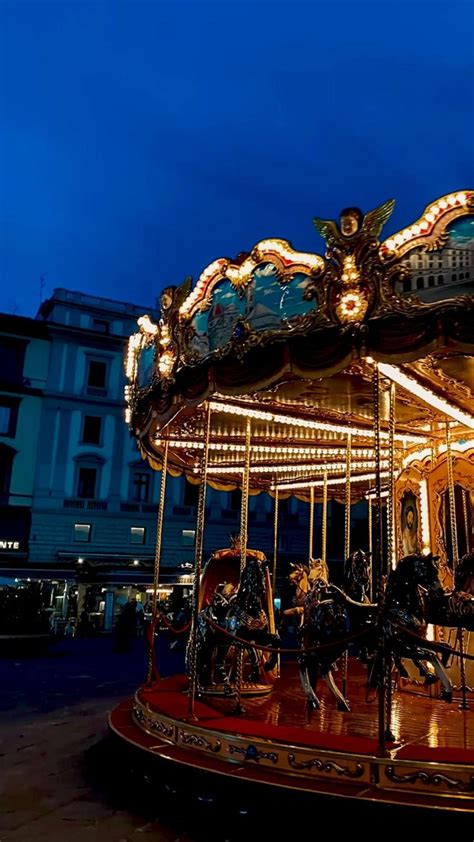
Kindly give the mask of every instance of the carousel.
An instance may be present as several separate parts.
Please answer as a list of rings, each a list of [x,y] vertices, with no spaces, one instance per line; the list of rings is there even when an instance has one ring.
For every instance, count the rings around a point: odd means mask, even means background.
[[[379,237],[395,206],[391,200],[365,215],[356,207],[342,211],[339,221],[313,220],[326,243],[325,255],[298,252],[284,239],[266,239],[235,259],[219,258],[206,268],[193,288],[191,279],[162,291],[158,324],[144,314],[129,342],[126,360],[127,419],[144,460],[161,474],[149,663],[142,687],[111,713],[110,726],[117,738],[133,746],[140,756],[234,784],[237,779],[253,787],[430,809],[474,812],[474,527],[474,296],[462,296],[423,303],[414,292],[419,274],[430,272],[430,286],[444,283],[447,272],[474,274],[474,192],[464,191],[438,198],[412,225],[384,240]],[[162,545],[166,540],[165,510],[167,477],[181,475],[198,488],[192,615],[184,674],[161,679],[154,644]],[[207,488],[241,491],[240,533],[226,550],[216,547],[207,560],[204,551]],[[293,494],[309,506],[308,557],[282,569],[278,557],[279,507]],[[248,545],[249,497],[265,493],[273,498],[274,548],[270,557]],[[336,574],[329,553],[328,505],[332,499],[345,505],[344,554]],[[298,628],[292,646],[283,640],[274,615],[274,589],[284,576],[293,584],[293,601],[282,611]],[[351,545],[351,508],[362,500],[367,510],[366,546]],[[317,506],[321,512],[320,559],[314,554]]]

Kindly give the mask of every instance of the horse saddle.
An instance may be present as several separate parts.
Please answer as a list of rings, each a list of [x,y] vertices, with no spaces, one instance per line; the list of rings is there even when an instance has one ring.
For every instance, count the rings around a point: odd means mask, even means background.
[[[250,630],[262,630],[267,626],[268,622],[267,616],[263,610],[260,610],[259,614],[255,617],[246,612],[242,608],[238,608],[235,613],[235,618],[237,621],[238,625],[242,626]]]

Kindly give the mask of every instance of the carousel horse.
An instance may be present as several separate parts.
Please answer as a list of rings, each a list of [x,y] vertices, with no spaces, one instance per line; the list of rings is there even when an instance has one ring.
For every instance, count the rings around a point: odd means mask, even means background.
[[[345,560],[343,588],[344,592],[354,600],[361,603],[370,603],[371,568],[370,562],[371,556],[371,552],[366,552],[361,549],[357,549]]]
[[[215,671],[219,672],[218,679],[230,689],[232,669],[228,674],[225,667],[226,657],[232,644],[229,634],[249,641],[247,649],[251,666],[250,681],[257,682],[260,677],[260,656],[252,643],[277,648],[280,640],[278,635],[270,633],[268,617],[263,607],[266,593],[263,563],[256,558],[250,557],[242,574],[238,587],[223,593],[225,589],[218,587],[209,605],[199,612],[198,623],[197,669],[201,687],[209,686],[215,683]],[[276,665],[278,656],[276,651],[264,663],[263,670],[269,673]],[[228,634],[221,634],[215,626],[219,626]]]
[[[283,617],[299,616],[299,625],[303,624],[304,602],[316,579],[325,579],[328,583],[328,569],[326,563],[319,559],[311,559],[309,567],[301,563],[294,564],[290,562],[291,571],[288,578],[291,585],[295,586],[295,593],[293,599],[293,607],[283,610]]]
[[[338,709],[348,711],[350,706],[334,681],[333,671],[335,662],[347,649],[347,636],[352,633],[375,627],[375,607],[366,601],[357,600],[343,590],[330,583],[326,568],[321,567],[321,575],[313,580],[313,584],[304,597],[300,596],[302,603],[289,610],[302,615],[302,624],[300,628],[300,642],[302,649],[309,650],[325,644],[335,644],[329,652],[305,651],[298,658],[300,677],[309,708],[320,708],[320,702],[316,694],[317,681],[319,676],[324,678],[329,689],[336,699]],[[347,586],[355,582],[359,583],[359,574],[362,570],[360,553],[367,556],[361,550],[347,558],[345,566]],[[297,567],[290,576],[297,583],[301,594],[305,587],[304,571]],[[357,570],[349,571],[352,564],[357,565]]]
[[[435,622],[447,625],[443,617],[443,607],[447,609],[446,596],[438,577],[437,557],[431,554],[425,555],[410,555],[403,558],[398,562],[397,567],[390,572],[384,597],[384,614],[387,635],[395,663],[401,675],[407,677],[407,673],[403,666],[402,658],[407,658],[413,661],[428,684],[440,680],[442,685],[441,698],[448,702],[452,701],[452,684],[439,659],[433,651],[424,648],[422,642],[414,641],[403,635],[403,628],[425,638],[428,622]],[[424,661],[432,666],[434,673],[429,673],[425,666]]]
[[[442,594],[436,593],[428,603],[428,621],[434,624],[460,628],[470,631],[474,631],[474,553],[467,553],[460,560],[456,568],[454,580],[454,590]]]

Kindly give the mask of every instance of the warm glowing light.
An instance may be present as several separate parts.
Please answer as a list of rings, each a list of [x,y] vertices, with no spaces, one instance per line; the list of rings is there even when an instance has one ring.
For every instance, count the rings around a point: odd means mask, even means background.
[[[347,435],[348,431],[355,436],[374,438],[375,434],[373,429],[354,427],[350,425],[339,425],[332,422],[317,421],[306,418],[301,418],[285,415],[234,405],[230,403],[223,403],[212,401],[209,408],[214,411],[246,417],[278,424],[284,424],[290,426],[300,427],[308,429],[341,433]],[[417,442],[424,438],[418,435],[408,434],[395,434],[395,440],[405,442]],[[389,436],[388,431],[380,431],[381,438],[387,440]]]
[[[312,456],[319,458],[345,458],[346,448],[327,446],[307,447],[272,445],[264,445],[252,443],[252,452],[271,455],[272,457],[290,455],[292,459],[302,459]],[[209,450],[218,451],[245,452],[247,447],[243,444],[228,442],[215,441],[209,443]],[[172,448],[202,450],[205,446],[203,440],[188,440],[167,438]],[[352,448],[351,453],[354,458],[369,459],[373,457],[373,448]],[[158,437],[154,440],[157,446],[164,446],[165,440]],[[387,448],[381,448],[386,452]]]
[[[289,490],[316,487],[322,487],[324,484],[324,479],[322,480],[316,480],[305,482],[293,482],[279,483],[272,486],[272,490]],[[375,473],[370,473],[351,476],[350,480],[351,484],[354,483],[370,481],[376,479]],[[328,478],[328,485],[340,485],[346,482],[346,476],[334,479]],[[380,477],[386,479],[390,474],[386,471],[380,473]]]
[[[308,473],[338,472],[345,473],[345,465],[338,462],[337,463],[315,464],[316,463],[304,464],[298,464],[260,465],[252,464],[250,468],[250,473],[264,474],[289,473],[293,471],[298,471]],[[244,468],[243,463],[223,466],[222,464],[213,464],[209,465],[209,471],[215,474],[224,474],[241,473]],[[351,462],[351,467],[356,470],[359,469],[373,469],[377,466],[375,462],[368,462]],[[388,468],[388,461],[385,460],[381,463],[381,467]]]
[[[410,464],[415,461],[422,461],[427,458],[431,456],[431,448],[428,447],[411,453],[406,456],[403,461],[403,467],[405,468]]]
[[[225,258],[220,258],[209,265],[201,274],[195,287],[180,307],[180,316],[189,317],[199,305],[199,301],[204,301],[209,294],[215,284],[226,277],[238,288],[249,282],[252,274],[258,265],[266,260],[270,261],[275,254],[285,266],[292,266],[305,268],[312,272],[322,272],[326,264],[320,255],[298,252],[293,249],[287,241],[280,239],[267,239],[258,243],[247,258],[239,265]]]
[[[137,319],[137,324],[148,334],[155,335],[158,331],[158,326],[151,321],[149,316],[146,314]]]
[[[128,379],[134,379],[136,375],[136,367],[137,355],[144,338],[142,333],[135,333],[130,336],[128,343],[126,366],[126,375]]]
[[[450,447],[452,451],[464,452],[473,448],[474,448],[474,440],[461,440],[459,441],[454,441],[450,443]],[[439,453],[444,453],[447,449],[446,443],[442,443],[439,447]]]
[[[417,380],[410,376],[405,375],[400,369],[394,366],[383,363],[378,364],[380,373],[399,385],[409,393],[415,395],[427,404],[453,419],[459,423],[474,430],[474,416],[464,412],[436,395],[430,390],[421,385]]]
[[[429,511],[427,480],[423,478],[420,482],[420,505],[421,525],[422,547],[422,552],[426,555],[430,550],[431,543],[430,538]]]

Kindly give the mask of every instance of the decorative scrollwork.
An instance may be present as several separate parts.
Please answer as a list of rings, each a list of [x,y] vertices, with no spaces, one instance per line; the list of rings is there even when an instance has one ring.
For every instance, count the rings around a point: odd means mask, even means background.
[[[469,781],[465,781],[449,777],[441,772],[437,772],[430,774],[424,771],[419,770],[402,774],[396,774],[394,765],[385,767],[385,773],[388,779],[396,783],[405,783],[414,784],[420,782],[427,786],[433,786],[438,787],[444,784],[448,789],[469,792],[474,792],[474,775],[470,776]]]
[[[249,744],[247,748],[231,745],[229,747],[229,751],[231,755],[236,754],[242,754],[245,760],[252,760],[258,763],[261,760],[269,760],[273,763],[278,763],[278,754],[275,752],[267,752],[259,751],[253,744]]]
[[[337,775],[353,778],[360,778],[364,773],[364,766],[360,763],[356,763],[354,769],[341,765],[332,761],[315,758],[305,761],[298,761],[294,753],[288,753],[288,763],[292,768],[300,770],[310,770],[314,768],[321,772],[328,773],[336,772]]]
[[[174,734],[174,726],[166,724],[162,721],[149,715],[139,706],[135,706],[133,710],[135,719],[148,730],[162,735],[167,738],[172,738]]]
[[[193,746],[200,748],[204,748],[208,751],[215,753],[220,752],[222,745],[221,741],[218,739],[212,742],[202,735],[191,733],[186,733],[183,729],[179,729],[178,734],[179,739],[184,745]]]

